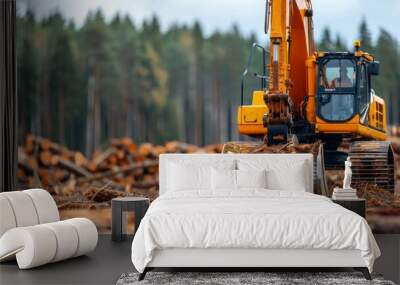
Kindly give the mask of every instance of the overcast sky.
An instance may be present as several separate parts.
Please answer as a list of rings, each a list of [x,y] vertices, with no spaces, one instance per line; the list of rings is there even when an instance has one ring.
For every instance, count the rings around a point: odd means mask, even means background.
[[[39,17],[45,16],[58,8],[66,17],[75,21],[78,26],[82,24],[88,11],[100,8],[109,21],[117,12],[130,15],[137,24],[154,14],[158,15],[163,29],[167,29],[172,23],[190,24],[199,19],[207,36],[217,29],[222,31],[230,28],[233,23],[237,23],[241,31],[246,34],[254,32],[261,41],[264,19],[264,0],[17,0],[21,10],[28,5],[33,9]],[[357,29],[362,17],[366,18],[375,40],[381,27],[385,29],[400,40],[400,0],[313,0],[314,14],[314,24],[316,36],[319,39],[324,26],[330,27],[334,34],[340,33],[347,43],[351,44],[353,40],[357,38]]]

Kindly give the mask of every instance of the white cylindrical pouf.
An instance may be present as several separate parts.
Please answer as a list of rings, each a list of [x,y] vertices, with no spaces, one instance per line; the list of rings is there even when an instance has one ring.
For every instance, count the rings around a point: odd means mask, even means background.
[[[48,191],[41,189],[30,189],[22,191],[31,197],[33,202],[36,209],[38,215],[39,223],[40,224],[55,222],[60,220],[57,206],[53,198]]]
[[[16,226],[16,222],[13,210],[8,199],[7,199],[0,194],[0,238],[6,232],[10,229],[15,228]]]
[[[97,229],[95,225],[91,220],[84,218],[75,218],[63,221],[72,225],[77,230],[79,240],[78,244],[78,248],[74,256],[74,257],[82,255],[94,250],[96,248],[98,240],[98,234]]]

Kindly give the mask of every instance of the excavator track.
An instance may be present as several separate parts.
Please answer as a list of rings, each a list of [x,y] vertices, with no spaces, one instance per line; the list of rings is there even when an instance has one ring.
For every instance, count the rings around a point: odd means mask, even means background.
[[[394,154],[390,142],[384,141],[359,141],[351,143],[349,153],[352,163],[352,185],[363,184],[367,183],[372,184],[389,191],[394,191],[395,180],[394,159]]]

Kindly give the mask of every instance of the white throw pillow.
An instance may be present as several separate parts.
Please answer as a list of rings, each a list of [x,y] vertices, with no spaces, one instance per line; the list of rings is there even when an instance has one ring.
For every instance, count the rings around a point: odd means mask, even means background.
[[[267,188],[267,181],[266,170],[240,170],[218,169],[212,168],[211,172],[212,190],[235,190],[243,188]]]
[[[211,179],[211,168],[220,169],[236,169],[236,160],[222,158],[217,160],[203,159],[188,159],[188,156],[185,156],[185,159],[178,159],[174,161],[169,161],[167,165],[167,178],[166,185],[169,192],[190,190],[205,191],[211,191],[212,186]]]
[[[211,173],[212,189],[215,190],[223,189],[224,190],[234,190],[237,188],[236,185],[236,170],[228,169],[220,169],[212,168]]]
[[[201,166],[188,166],[183,164],[171,163],[168,166],[168,188],[172,191],[178,191],[206,189],[210,189],[211,185],[211,167]]]
[[[310,191],[309,185],[312,185],[311,176],[311,171],[308,160],[295,160],[288,158],[286,154],[282,154],[278,160],[275,156],[272,160],[264,159],[254,159],[250,160],[238,159],[238,170],[251,170],[253,171],[263,169],[267,169],[267,188],[273,190],[302,191]]]
[[[308,183],[308,171],[304,168],[308,166],[303,162],[301,163],[296,163],[289,165],[287,169],[269,169],[267,172],[267,185],[268,189],[277,190],[297,191],[301,191],[306,192]],[[287,174],[290,173],[290,175]]]
[[[267,188],[267,172],[264,168],[263,170],[236,170],[236,174],[237,188]]]

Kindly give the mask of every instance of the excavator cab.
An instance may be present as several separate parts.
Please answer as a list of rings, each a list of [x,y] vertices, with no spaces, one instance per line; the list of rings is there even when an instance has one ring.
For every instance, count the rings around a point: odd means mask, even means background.
[[[318,53],[316,59],[316,69],[314,75],[317,74],[315,111],[316,115],[315,133],[317,138],[321,139],[324,143],[324,159],[325,165],[327,169],[341,167],[349,155],[353,164],[353,183],[369,183],[376,184],[385,189],[393,191],[394,187],[394,160],[390,142],[386,141],[387,132],[386,109],[384,100],[376,95],[372,87],[372,78],[379,74],[379,63],[369,54],[359,50],[360,43],[356,42],[356,52],[338,52]],[[344,151],[339,148],[345,137],[350,143],[349,150]]]
[[[357,48],[355,52],[319,52],[316,61],[317,72],[316,92],[316,132],[337,137],[338,141],[347,134],[352,135],[357,135],[374,139],[386,140],[386,113],[384,101],[379,97],[375,93],[371,86],[371,77],[379,74],[379,62],[375,61],[373,57],[367,53],[361,52]]]
[[[365,78],[361,81],[357,81],[357,64],[355,60],[351,55],[334,53],[326,55],[318,61],[318,72],[319,76],[318,85],[318,104],[317,113],[320,118],[328,122],[345,122],[351,119],[356,113],[357,106],[356,101],[357,84],[366,85]]]

